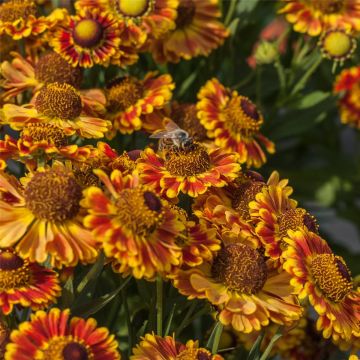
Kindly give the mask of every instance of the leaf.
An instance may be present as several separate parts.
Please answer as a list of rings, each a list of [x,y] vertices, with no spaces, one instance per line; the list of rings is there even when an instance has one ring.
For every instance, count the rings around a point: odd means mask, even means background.
[[[262,341],[265,335],[265,334],[263,331],[257,338],[250,351],[248,355],[247,360],[259,360],[260,358],[261,353],[260,349]]]
[[[237,8],[237,12],[240,14],[241,13],[249,13],[253,11],[257,5],[259,1],[260,0],[241,0],[238,4]]]
[[[306,109],[314,106],[325,100],[332,95],[328,92],[316,91],[314,91],[302,97],[297,101],[295,103],[288,105],[293,109]]]
[[[260,359],[261,360],[266,360],[270,354],[271,351],[275,343],[282,335],[282,334],[278,332],[278,333],[275,334],[270,341],[270,342],[262,355]]]
[[[219,322],[221,321],[217,321],[211,333],[207,343],[206,346],[206,348],[211,349],[213,349],[213,346],[219,335],[220,332],[220,336],[223,328],[223,325]]]

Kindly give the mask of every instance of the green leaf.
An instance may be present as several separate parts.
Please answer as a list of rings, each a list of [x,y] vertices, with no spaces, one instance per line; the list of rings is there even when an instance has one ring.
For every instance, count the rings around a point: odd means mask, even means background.
[[[270,354],[271,351],[275,343],[282,335],[282,334],[278,332],[278,333],[275,334],[270,341],[270,342],[262,355],[260,359],[261,360],[266,360]]]
[[[288,106],[294,109],[306,109],[314,106],[325,100],[331,96],[330,92],[314,91],[302,97],[297,101],[294,103]]]
[[[207,343],[206,346],[206,348],[211,349],[213,353],[216,353],[217,352],[217,348],[219,341],[223,328],[223,326],[220,321],[217,321],[211,333]],[[214,352],[214,348],[215,346],[215,350]]]
[[[257,5],[259,1],[260,0],[241,0],[238,4],[237,8],[237,12],[240,14],[241,13],[249,13],[253,11]]]
[[[248,355],[247,360],[260,360],[261,351],[260,349],[262,341],[265,335],[265,334],[263,331],[257,338],[250,351]]]

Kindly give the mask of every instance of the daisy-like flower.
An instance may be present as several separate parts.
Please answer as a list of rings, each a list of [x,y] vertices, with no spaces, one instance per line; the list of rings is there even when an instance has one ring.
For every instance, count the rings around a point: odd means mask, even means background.
[[[83,103],[80,94],[75,88],[68,84],[64,83],[52,83],[45,86],[39,91],[33,104],[19,106],[12,104],[8,104],[4,105],[3,110],[4,123],[9,124],[14,130],[20,130],[30,123],[50,123],[58,127],[63,130],[66,136],[77,134],[78,135],[85,138],[101,138],[110,129],[111,125],[109,121],[83,114]]]
[[[50,43],[54,50],[66,59],[72,66],[91,67],[97,64],[107,66],[111,63],[123,66],[130,65],[137,61],[138,56],[135,50],[128,47],[122,46],[121,34],[121,30],[111,13],[94,8],[84,8],[79,10],[75,16],[69,16],[56,30],[51,36]]]
[[[54,52],[48,52],[48,53],[41,55],[37,61],[33,61],[30,57],[26,59],[17,53],[13,53],[13,59],[10,61],[5,61],[0,65],[1,74],[3,78],[1,81],[1,87],[5,90],[1,97],[5,100],[8,100],[26,90],[31,89],[34,93],[47,84],[56,82],[59,83],[66,83],[76,88],[79,88],[82,80],[82,72],[80,68],[72,66],[58,54]]]
[[[230,231],[224,231],[221,235],[223,242],[223,246],[213,261],[204,263],[198,267],[180,271],[174,277],[173,283],[179,292],[191,299],[195,298],[206,299],[218,309],[220,322],[226,325],[231,325],[237,331],[249,333],[255,330],[260,330],[262,326],[267,326],[270,320],[281,325],[289,325],[301,316],[302,310],[298,304],[296,297],[292,295],[293,288],[290,284],[290,276],[284,271],[279,272],[273,265],[271,260],[266,260],[258,246],[259,242],[256,238],[249,237],[245,238]]]
[[[222,355],[212,355],[211,352],[204,348],[199,347],[198,341],[190,340],[183,344],[175,340],[174,336],[161,337],[153,334],[146,334],[141,340],[139,344],[133,349],[133,354],[130,358],[130,360],[156,360],[160,359],[165,360],[223,360]]]
[[[113,335],[110,335],[108,329],[104,327],[97,327],[97,323],[95,319],[89,317],[87,320],[77,317],[70,318],[70,309],[62,310],[53,307],[49,312],[39,311],[31,315],[31,320],[20,324],[18,330],[13,330],[10,336],[10,342],[6,348],[5,359],[10,360],[58,359],[71,360],[77,359],[86,360],[120,360],[120,355],[118,351],[118,345]]]
[[[274,144],[259,132],[260,128],[264,121],[263,117],[256,107],[248,98],[238,94],[237,92],[224,87],[218,80],[214,78],[206,83],[200,90],[198,97],[199,101],[197,105],[198,115],[202,124],[208,131],[207,135],[211,138],[213,138],[216,145],[230,151],[237,151],[240,155],[240,161],[247,164],[248,167],[252,166],[259,167],[266,161],[266,157],[260,145],[261,143],[269,153],[274,153],[275,149]]]
[[[292,277],[291,283],[294,287],[294,293],[298,294],[300,299],[308,297],[311,304],[319,315],[317,322],[317,330],[322,331],[324,338],[330,338],[334,332],[341,334],[345,340],[349,340],[353,332],[360,333],[360,292],[354,290],[351,275],[342,257],[334,255],[326,242],[316,234],[305,229],[299,229],[295,231],[290,230],[287,237],[284,239],[288,245],[284,255],[285,260],[283,267]]]
[[[172,91],[175,86],[170,75],[167,74],[156,77],[156,73],[148,73],[143,81],[129,76],[115,79],[108,84],[106,89],[107,107],[108,113],[107,118],[112,121],[114,128],[124,134],[129,134],[136,130],[140,130],[142,126],[142,119],[147,116],[153,113],[155,109],[162,109],[170,100],[172,96]]]
[[[175,210],[171,209],[169,205],[151,190],[140,184],[136,176],[123,176],[119,170],[114,170],[109,177],[104,171],[98,169],[93,171],[99,176],[106,188],[105,192],[98,187],[91,187],[84,190],[85,198],[81,205],[88,209],[89,214],[84,219],[85,226],[92,231],[94,237],[102,244],[106,256],[113,260],[113,266],[114,270],[126,275],[131,273],[137,278],[153,279],[157,273],[170,272],[171,268],[180,264],[181,250],[175,243],[176,237],[184,230],[184,226]]]
[[[12,311],[14,306],[19,305],[23,307],[29,307],[33,310],[38,310],[48,306],[55,302],[56,298],[60,296],[61,290],[57,274],[52,270],[43,267],[36,263],[31,263],[27,260],[22,259],[11,249],[0,250],[0,307],[4,315],[8,315]]]
[[[31,35],[36,36],[53,27],[59,22],[63,20],[66,14],[66,9],[55,9],[50,15],[46,17],[43,16],[37,17],[37,7],[35,1],[31,0],[7,0],[0,5],[0,35],[5,33],[12,37],[15,41],[25,37],[29,37]]]
[[[181,58],[188,60],[194,57],[201,55],[207,56],[212,51],[221,45],[229,34],[228,30],[225,27],[219,20],[221,16],[221,12],[219,8],[218,0],[211,1],[205,0],[180,0],[178,10],[178,14],[176,20],[176,28],[168,33],[162,38],[153,42],[150,47],[152,53],[156,61],[161,63],[169,61],[174,63],[179,62]]]
[[[349,30],[360,31],[360,5],[358,0],[282,0],[285,4],[279,11],[279,13],[285,14],[286,20],[292,24],[295,31],[302,33],[306,33],[312,36],[318,36],[325,30],[332,28],[343,28]]]
[[[142,45],[148,37],[154,38],[158,38],[162,36],[167,32],[175,27],[175,20],[177,13],[178,0],[139,0],[135,1],[129,0],[76,0],[75,7],[79,10],[84,7],[98,8],[111,14],[117,21],[121,28],[125,23],[125,31],[130,44],[137,46]]]
[[[334,87],[334,93],[340,95],[339,106],[341,122],[355,127],[360,129],[360,101],[360,66],[356,66],[348,69],[344,69],[337,78]]]
[[[15,178],[2,173],[0,177],[0,211],[2,215],[0,221],[0,248],[15,246],[20,257],[41,263],[49,259],[51,264],[58,267],[64,266],[74,266],[79,262],[86,263],[93,262],[98,254],[96,244],[90,232],[82,226],[83,215],[79,204],[82,197],[82,191],[73,174],[60,163],[56,161],[51,168],[40,168],[35,172],[22,179],[23,185]]]
[[[210,150],[198,143],[194,143],[188,148],[173,148],[166,151],[164,158],[160,157],[150,148],[145,149],[138,162],[138,166],[141,179],[146,184],[153,187],[158,191],[165,193],[168,198],[174,198],[181,192],[189,195],[195,197],[206,192],[209,187],[223,187],[233,179],[237,177],[241,166],[238,164],[236,154],[228,153],[218,148]]]

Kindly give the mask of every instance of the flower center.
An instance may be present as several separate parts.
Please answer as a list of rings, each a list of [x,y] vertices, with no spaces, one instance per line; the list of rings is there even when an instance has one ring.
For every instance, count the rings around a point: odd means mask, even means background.
[[[176,28],[179,29],[183,28],[192,23],[194,17],[196,12],[196,8],[194,0],[182,0],[178,8],[178,14],[176,20]]]
[[[163,217],[163,207],[161,202],[157,195],[153,192],[144,190],[141,186],[136,188],[123,190],[117,202],[118,212],[118,217],[121,223],[139,236],[151,234],[162,221]]]
[[[67,83],[79,89],[81,83],[82,77],[82,72],[80,68],[72,66],[58,54],[54,52],[51,52],[40,57],[35,67],[35,78],[41,82],[45,83],[45,84],[58,82],[59,83]]]
[[[221,249],[214,261],[211,269],[213,277],[227,286],[231,290],[236,291],[250,295],[256,293],[261,290],[267,278],[267,269],[264,256],[257,251],[244,244],[231,244]]]
[[[76,216],[80,208],[79,203],[82,196],[81,188],[73,175],[69,172],[52,169],[35,173],[25,189],[24,195],[25,193],[26,207],[38,218],[58,222],[63,222]]]
[[[210,157],[205,147],[198,144],[194,144],[190,149],[181,149],[169,150],[166,155],[165,166],[171,175],[180,176],[192,176],[203,173],[207,171],[211,168],[211,162]]]
[[[143,88],[139,81],[138,82],[135,78],[129,77],[115,79],[107,85],[107,90],[108,109],[113,112],[124,111],[130,107],[130,106],[135,105],[138,100],[142,97],[143,92]]]
[[[175,360],[211,360],[212,356],[212,354],[207,350],[203,348],[197,348],[199,349],[193,348],[189,348],[182,351],[176,356]]]
[[[110,165],[113,170],[116,169],[120,170],[122,172],[132,172],[136,167],[136,163],[135,161],[131,159],[130,155],[126,152],[124,150],[124,153],[113,160]]]
[[[28,136],[35,142],[40,142],[45,141],[54,145],[58,148],[60,148],[67,145],[67,138],[62,129],[61,129],[55,125],[51,124],[43,123],[31,123],[25,127],[22,132],[21,137],[24,141]]]
[[[314,217],[301,208],[297,208],[295,209],[290,209],[286,211],[279,216],[279,236],[282,240],[287,234],[288,230],[292,230],[294,231],[299,227],[306,226],[310,232],[318,233],[318,225]]]
[[[101,41],[103,37],[103,27],[96,21],[92,19],[85,19],[78,22],[75,27],[73,31],[73,36],[75,43],[83,47],[87,48],[91,48],[98,45]]]
[[[241,136],[245,136],[247,137],[251,136],[259,130],[263,120],[255,105],[248,98],[241,96],[236,96],[231,98],[227,106],[224,111],[226,119],[224,125],[230,132],[233,137],[240,140]]]
[[[93,172],[94,169],[103,167],[100,161],[94,160],[92,164],[90,164],[82,162],[73,163],[73,173],[75,178],[78,183],[83,189],[90,186],[96,186],[101,187],[101,182],[99,179]]]
[[[38,112],[42,114],[50,117],[54,117],[71,120],[77,118],[81,113],[82,109],[82,105],[81,98],[79,94],[75,88],[68,84],[62,83],[52,83],[42,88],[39,92],[35,102],[35,106]]]
[[[310,0],[311,5],[317,10],[325,14],[329,14],[340,13],[344,6],[344,0]]]
[[[49,342],[45,344],[43,351],[42,349],[41,359],[46,360],[93,360],[94,356],[91,352],[88,346],[87,346],[80,341],[76,341],[72,336],[58,336],[52,338]]]
[[[193,140],[201,142],[207,139],[207,133],[205,128],[201,124],[197,116],[197,110],[195,104],[174,104],[172,108],[171,117],[172,119],[179,127],[188,132],[189,136],[194,139]]]
[[[336,256],[333,254],[319,254],[314,257],[311,262],[311,273],[317,285],[328,299],[334,302],[341,302],[353,288],[353,285],[351,275],[344,261],[340,256]]]
[[[147,15],[151,12],[154,6],[154,0],[135,0],[137,1],[131,0],[112,0],[113,6],[117,13],[125,17],[131,18],[134,17],[139,17]]]
[[[31,275],[28,265],[29,265],[28,261],[22,259],[18,256],[11,250],[0,250],[0,291],[19,288],[28,285],[30,281]]]
[[[350,35],[340,30],[330,30],[324,34],[319,42],[322,52],[333,60],[340,59],[344,60],[350,57],[356,48],[356,40]]]
[[[37,8],[35,2],[31,0],[10,0],[0,5],[0,21],[7,22],[12,22],[21,19],[27,20],[30,15],[36,16]]]

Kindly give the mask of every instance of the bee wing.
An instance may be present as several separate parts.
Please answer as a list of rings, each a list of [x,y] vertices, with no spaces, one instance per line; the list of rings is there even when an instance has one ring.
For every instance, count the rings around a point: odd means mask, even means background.
[[[172,120],[168,118],[167,117],[167,122],[165,126],[165,128],[168,132],[172,132],[176,130],[181,130],[181,128]]]
[[[162,131],[159,131],[149,136],[151,138],[161,139],[162,138],[174,138],[174,134],[173,134],[166,130]]]

